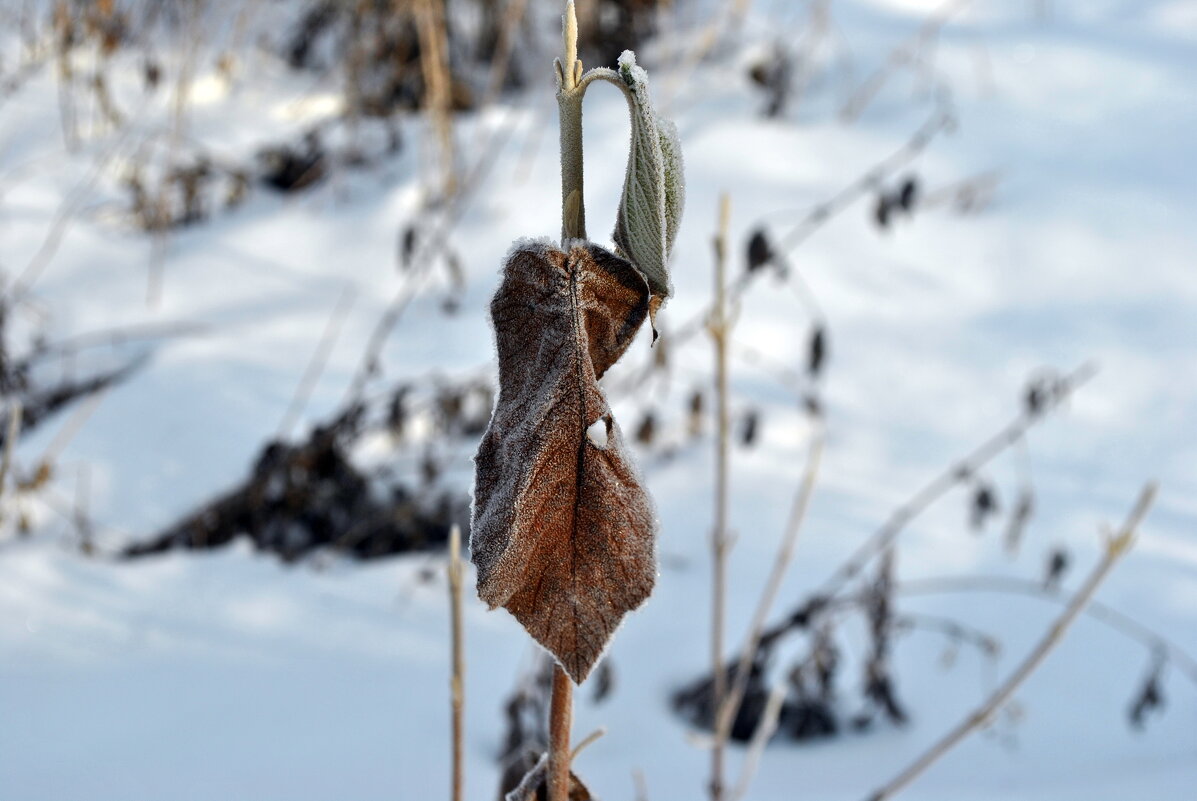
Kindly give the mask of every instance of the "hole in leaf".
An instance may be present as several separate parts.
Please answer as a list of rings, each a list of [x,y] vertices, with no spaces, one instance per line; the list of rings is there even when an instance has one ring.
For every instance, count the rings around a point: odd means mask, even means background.
[[[609,415],[605,415],[598,419],[587,428],[586,436],[592,445],[601,450],[605,450],[608,443],[610,431],[611,419]]]

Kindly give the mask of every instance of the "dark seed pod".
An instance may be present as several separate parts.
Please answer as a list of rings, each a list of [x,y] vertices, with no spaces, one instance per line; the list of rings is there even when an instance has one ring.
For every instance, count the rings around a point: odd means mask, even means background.
[[[1069,556],[1067,551],[1062,548],[1056,548],[1050,553],[1044,583],[1045,590],[1056,591],[1069,565]]]
[[[703,429],[704,407],[704,397],[701,390],[695,390],[690,397],[688,405],[689,413],[688,428],[689,432],[692,437],[701,436]]]
[[[913,211],[918,201],[920,193],[918,180],[913,175],[904,180],[899,189],[897,195],[897,205],[905,212],[909,214]]]
[[[756,229],[751,236],[747,248],[747,271],[753,272],[773,261],[775,257],[771,244],[764,230]]]
[[[815,326],[809,340],[808,351],[807,370],[812,379],[818,379],[826,359],[827,351],[827,339],[824,326],[820,324]]]
[[[399,265],[401,270],[406,271],[410,269],[417,242],[417,233],[414,225],[407,225],[401,233],[399,252]]]
[[[758,437],[759,421],[759,413],[754,409],[748,411],[744,416],[742,423],[741,434],[741,444],[745,447],[750,447],[754,445]]]
[[[991,516],[998,512],[998,505],[996,491],[992,486],[986,483],[980,483],[976,486],[972,499],[970,518],[971,526],[976,531],[980,531]]]
[[[879,229],[884,230],[888,229],[890,221],[893,199],[888,195],[883,193],[878,196],[874,210],[874,220]]]

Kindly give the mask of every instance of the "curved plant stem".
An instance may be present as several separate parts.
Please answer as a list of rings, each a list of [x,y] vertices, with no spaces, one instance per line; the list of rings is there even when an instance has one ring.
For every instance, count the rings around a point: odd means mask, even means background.
[[[971,592],[983,592],[1018,595],[1059,603],[1067,603],[1066,597],[1043,587],[1039,582],[1015,577],[976,575],[912,580],[898,583],[896,590],[900,595],[914,595]],[[1197,684],[1197,659],[1175,642],[1115,608],[1094,600],[1083,610],[1086,615],[1102,622],[1114,630],[1166,655],[1168,659],[1195,684]]]
[[[1028,430],[1044,418],[1047,411],[1063,402],[1078,387],[1090,379],[1096,371],[1095,365],[1086,364],[1061,378],[1057,397],[1047,406],[1036,411],[1024,410],[1014,419],[960,461],[951,465],[922,488],[904,504],[895,510],[887,521],[867,539],[861,543],[849,557],[827,580],[817,594],[825,598],[832,598],[877,555],[884,551],[900,534],[908,524],[939,498],[959,483],[961,476],[971,475],[1007,448],[1020,440]]]
[[[1148,511],[1156,494],[1156,485],[1152,483],[1144,487],[1135,506],[1117,535],[1107,542],[1104,555],[1064,610],[1018,667],[985,702],[887,783],[868,796],[868,801],[882,801],[891,797],[905,787],[973,731],[985,724],[992,716],[1015,692],[1062,639],[1067,629],[1089,602],[1098,587],[1118,561],[1130,548],[1137,528]]]

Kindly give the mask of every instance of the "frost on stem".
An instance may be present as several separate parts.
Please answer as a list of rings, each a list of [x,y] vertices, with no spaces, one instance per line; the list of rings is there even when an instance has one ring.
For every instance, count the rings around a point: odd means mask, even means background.
[[[506,607],[539,643],[551,652],[575,682],[584,681],[624,616],[648,597],[655,581],[654,516],[650,499],[626,453],[622,437],[597,382],[626,350],[649,312],[650,287],[631,263],[594,244],[573,242],[568,253],[542,242],[524,242],[508,254],[502,283],[490,306],[499,355],[499,398],[477,454],[471,547],[478,574],[478,595],[492,607]],[[591,427],[601,422],[602,438]]]

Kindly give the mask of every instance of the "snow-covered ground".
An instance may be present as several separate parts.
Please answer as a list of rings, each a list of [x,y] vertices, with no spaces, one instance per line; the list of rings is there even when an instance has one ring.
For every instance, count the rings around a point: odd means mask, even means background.
[[[961,574],[1039,576],[1051,547],[1072,552],[1071,588],[1100,554],[1100,525],[1120,522],[1146,479],[1162,488],[1134,550],[1097,596],[1197,653],[1197,188],[1197,9],[1182,0],[1019,3],[976,0],[940,33],[933,77],[900,71],[854,124],[836,119],[844,96],[939,7],[914,0],[835,0],[820,66],[801,100],[783,119],[765,120],[745,74],[753,52],[803,23],[806,3],[754,3],[737,49],[685,73],[694,8],[679,2],[681,26],[641,54],[663,109],[677,120],[687,164],[688,204],[673,262],[676,295],[663,315],[666,329],[709,302],[717,196],[730,192],[737,271],[745,239],[763,221],[777,234],[904,143],[933,112],[933,85],[950,86],[957,123],[909,167],[931,190],[992,169],[1001,173],[991,204],[971,215],[930,208],[879,233],[866,196],[788,256],[818,299],[831,335],[824,394],[829,444],[782,608],[792,606],[907,497],[1017,411],[1025,381],[1036,368],[1096,362],[1100,373],[1028,438],[1037,511],[1017,558],[1004,554],[997,524],[979,538],[967,530],[967,494],[957,490],[905,533],[897,567],[902,580]],[[448,604],[440,556],[424,555],[360,565],[329,560],[288,568],[245,547],[120,564],[79,555],[64,520],[37,505],[31,538],[0,537],[0,800],[27,801],[442,798],[448,792]],[[144,304],[154,243],[116,215],[118,163],[133,156],[137,139],[96,134],[72,154],[63,148],[54,70],[42,70],[0,102],[0,262],[9,282],[35,258],[66,199],[75,211],[24,312],[58,337],[141,321],[199,324],[203,333],[155,345],[150,366],[106,395],[57,460],[53,491],[72,504],[77,473],[87,467],[89,509],[104,548],[156,531],[239,479],[280,420],[345,286],[355,300],[304,418],[319,421],[340,403],[374,324],[400,283],[394,258],[400,228],[416,211],[430,153],[420,121],[405,124],[402,154],[291,197],[255,191],[243,206],[168,236],[160,305]],[[1083,617],[991,730],[966,741],[905,793],[911,799],[1186,799],[1197,785],[1197,688],[1176,671],[1166,673],[1167,708],[1142,731],[1128,730],[1125,711],[1150,662],[1149,652]],[[611,648],[617,691],[599,706],[580,693],[576,735],[607,727],[576,768],[603,799],[634,798],[636,770],[656,801],[703,797],[709,756],[668,708],[668,692],[706,669],[712,459],[707,439],[645,469],[661,517],[661,573],[655,596],[625,623]],[[486,306],[510,241],[559,231],[555,109],[549,68],[530,94],[461,121],[457,141],[468,163],[489,134],[495,161],[453,232],[468,279],[459,313],[446,316],[437,284],[413,303],[384,352],[385,378],[470,372],[492,357]],[[973,594],[901,599],[903,609],[950,615],[994,632],[1004,645],[996,667],[968,649],[944,669],[941,639],[919,632],[899,642],[894,672],[912,723],[803,746],[777,741],[766,750],[750,799],[862,799],[976,705],[1050,624],[1057,608],[1032,600]],[[734,407],[763,409],[761,445],[734,451],[730,628],[738,642],[773,558],[810,433],[792,398],[749,362],[734,363]],[[233,158],[335,111],[337,99],[250,47],[231,84],[201,57],[185,135]],[[466,591],[468,797],[494,797],[504,697],[534,652],[528,638],[505,612],[489,612]],[[592,236],[610,230],[622,177],[628,125],[619,93],[600,85],[586,101],[587,210]],[[803,364],[809,323],[789,290],[766,275],[746,294],[735,337],[796,370]],[[674,354],[674,384],[659,396],[619,397],[615,409],[626,430],[653,403],[675,408],[709,375],[710,351],[701,341]],[[127,109],[144,102],[143,128],[171,125],[167,95],[143,102],[137,65],[116,63],[114,92]],[[1017,450],[987,469],[1009,511],[1025,463]],[[23,440],[16,462],[34,465],[69,414]],[[644,335],[628,355],[628,370],[651,356]],[[858,698],[855,673],[842,674],[845,704]],[[16,32],[2,33],[6,65]]]

